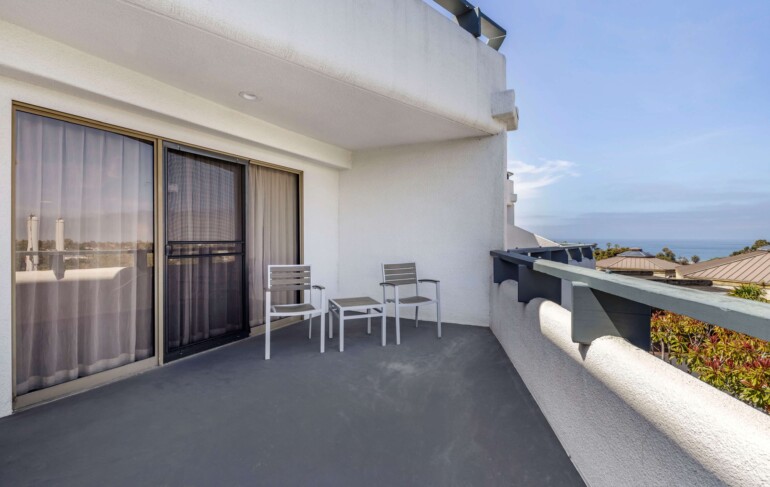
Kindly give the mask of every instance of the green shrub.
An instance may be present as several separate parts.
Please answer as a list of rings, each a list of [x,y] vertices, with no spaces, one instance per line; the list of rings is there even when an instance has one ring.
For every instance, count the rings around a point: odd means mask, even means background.
[[[699,321],[692,318],[665,311],[657,311],[653,314],[651,325],[652,352],[667,360],[686,365],[690,372],[705,382],[726,392],[770,414],[770,343],[753,337]],[[735,289],[731,294],[743,298],[766,302],[762,288],[755,285],[746,285]]]
[[[738,286],[729,292],[729,295],[745,299],[753,300],[763,302],[769,302],[765,297],[764,289],[760,286],[755,284],[744,284],[739,286]]]

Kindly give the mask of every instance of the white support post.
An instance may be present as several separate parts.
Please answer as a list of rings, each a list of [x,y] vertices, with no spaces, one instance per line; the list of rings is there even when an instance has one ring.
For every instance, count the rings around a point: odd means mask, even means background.
[[[399,299],[398,286],[394,286],[395,306],[395,315],[396,337],[396,344],[400,346],[400,312]]]
[[[383,305],[381,309],[381,343],[383,347],[386,346],[386,307],[383,300]]]
[[[440,284],[437,282],[435,287],[436,291],[436,295],[437,317],[437,328],[438,338],[442,337],[441,309],[440,304]]]
[[[271,293],[267,290],[265,300],[265,360],[270,360],[270,337],[271,339],[270,331],[271,325],[270,320],[271,316],[270,312],[271,304]]]
[[[320,340],[320,352],[323,353],[325,352],[325,320],[326,316],[325,307],[325,290],[321,288],[320,292],[321,298],[320,308],[321,312],[320,319],[321,317]]]

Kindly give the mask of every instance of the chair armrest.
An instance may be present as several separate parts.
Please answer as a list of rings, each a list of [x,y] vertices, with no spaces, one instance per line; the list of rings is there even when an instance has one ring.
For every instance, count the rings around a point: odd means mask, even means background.
[[[396,288],[397,286],[395,284],[386,282],[382,282],[378,284],[381,286],[390,286]]]
[[[314,289],[323,290],[327,289],[324,286],[320,285],[313,285],[312,288]]]
[[[437,284],[441,281],[433,279],[419,279],[418,282],[428,282],[432,283]]]

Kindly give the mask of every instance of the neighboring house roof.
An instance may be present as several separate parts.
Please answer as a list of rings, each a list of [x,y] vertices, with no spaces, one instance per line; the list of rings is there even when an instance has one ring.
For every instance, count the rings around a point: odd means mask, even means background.
[[[770,284],[770,248],[766,250],[761,249],[756,251],[729,257],[720,258],[685,266],[680,266],[677,271],[682,277],[741,283]]]
[[[601,269],[618,270],[627,270],[662,271],[673,270],[679,267],[678,264],[654,257],[644,257],[632,256],[628,257],[621,254],[617,256],[600,260],[596,262],[596,267]]]
[[[620,257],[637,257],[646,258],[655,257],[652,253],[645,252],[640,249],[632,249],[621,253],[617,255]]]

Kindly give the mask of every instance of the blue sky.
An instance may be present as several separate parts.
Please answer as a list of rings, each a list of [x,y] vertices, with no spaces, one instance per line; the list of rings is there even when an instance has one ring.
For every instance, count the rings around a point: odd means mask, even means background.
[[[555,239],[582,240],[643,238],[752,240],[770,237],[770,1],[669,1],[621,2],[528,0],[524,1],[474,0],[475,5],[509,31],[501,51],[507,56],[508,86],[515,89],[521,118],[519,131],[508,133],[509,166],[515,173],[519,202],[516,208],[517,224]]]

